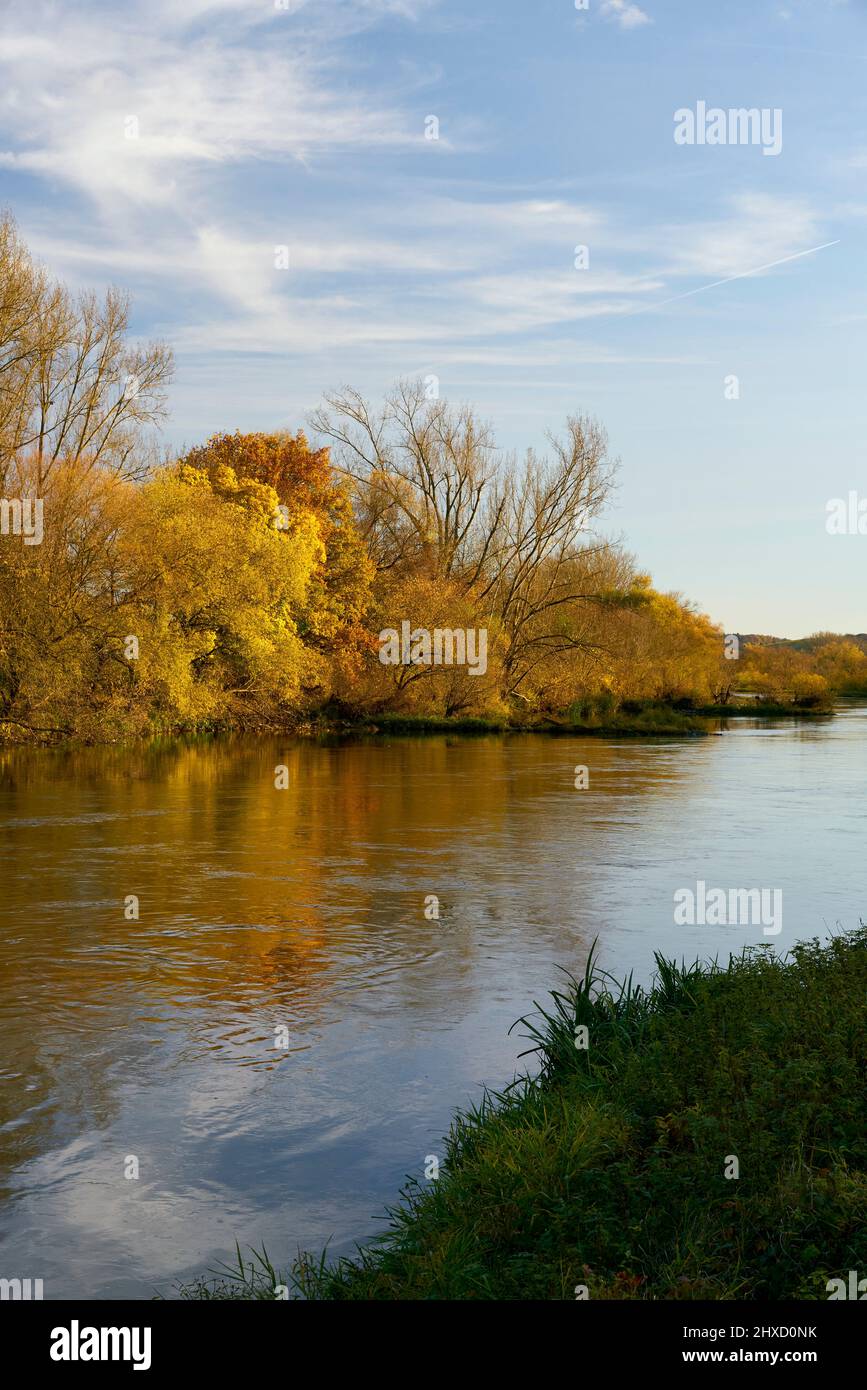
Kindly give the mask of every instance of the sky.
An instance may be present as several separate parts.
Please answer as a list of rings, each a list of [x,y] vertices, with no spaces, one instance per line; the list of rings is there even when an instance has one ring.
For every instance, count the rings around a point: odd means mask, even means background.
[[[119,285],[132,292],[134,336],[168,340],[177,358],[165,439],[175,448],[223,431],[303,427],[324,393],[350,383],[377,402],[400,377],[435,377],[442,397],[472,404],[492,425],[503,450],[541,450],[570,414],[590,414],[605,426],[621,469],[603,527],[622,540],[659,587],[691,597],[727,630],[797,636],[820,630],[867,632],[867,535],[827,533],[827,504],[852,492],[867,500],[867,397],[862,376],[867,325],[867,2],[863,0],[461,0],[64,0],[4,0],[0,23],[0,204],[14,212],[26,241],[51,271],[77,288]],[[765,112],[766,132],[745,143],[726,117],[705,142],[682,143],[685,110],[707,134],[705,110]]]

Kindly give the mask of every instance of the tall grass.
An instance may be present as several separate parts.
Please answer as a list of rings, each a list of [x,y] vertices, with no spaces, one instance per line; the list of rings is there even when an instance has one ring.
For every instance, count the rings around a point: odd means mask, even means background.
[[[571,1299],[582,1286],[593,1299],[826,1299],[826,1281],[854,1269],[867,1276],[867,934],[863,927],[825,943],[806,941],[782,959],[769,947],[749,949],[726,963],[678,964],[658,957],[651,987],[616,981],[598,966],[595,948],[580,979],[571,977],[520,1023],[538,1070],[456,1116],[445,1146],[445,1161],[438,1181],[409,1181],[382,1237],[349,1259],[299,1257],[281,1280],[265,1258],[249,1281],[239,1252],[238,1278],[204,1281],[185,1293],[194,1297],[273,1297],[274,1283],[285,1283],[294,1297],[322,1299]],[[589,1047],[576,1046],[576,1033],[586,1027]],[[737,1158],[739,1177],[726,1176]]]

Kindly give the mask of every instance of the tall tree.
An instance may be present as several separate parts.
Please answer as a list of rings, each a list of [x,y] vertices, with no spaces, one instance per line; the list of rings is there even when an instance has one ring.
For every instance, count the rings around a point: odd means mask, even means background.
[[[35,459],[35,471],[31,475],[40,496],[60,462],[81,462],[90,468],[100,467],[127,477],[143,475],[152,459],[149,429],[163,418],[173,355],[163,343],[135,345],[129,341],[129,297],[112,288],[101,298],[91,292],[75,297],[34,262],[9,215],[0,218],[0,480],[5,488],[20,459]]]
[[[587,641],[581,624],[565,621],[580,603],[613,603],[623,599],[602,586],[605,565],[595,575],[591,559],[603,560],[609,548],[605,541],[592,542],[592,526],[609,497],[616,465],[609,457],[606,434],[592,419],[569,417],[564,438],[549,435],[550,457],[540,458],[530,450],[522,464],[498,452],[491,431],[467,405],[455,409],[442,399],[429,399],[423,381],[400,382],[377,412],[351,387],[328,397],[312,419],[316,429],[333,444],[337,464],[354,485],[360,523],[380,573],[395,570],[444,578],[473,595],[479,616],[499,619],[505,643],[503,670],[508,692],[515,693],[546,653],[580,647]]]

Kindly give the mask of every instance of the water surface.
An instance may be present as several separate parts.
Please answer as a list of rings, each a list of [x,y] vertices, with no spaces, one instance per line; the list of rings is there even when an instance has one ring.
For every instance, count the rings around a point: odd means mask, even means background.
[[[146,1297],[225,1258],[235,1243],[265,1245],[278,1261],[301,1247],[341,1252],[381,1229],[383,1207],[441,1145],[452,1109],[511,1079],[525,1041],[507,1028],[557,981],[557,965],[580,972],[595,936],[606,968],[648,978],[655,950],[693,960],[768,940],[759,927],[675,927],[673,892],[702,878],[708,885],[783,888],[784,927],[773,948],[857,922],[867,906],[867,710],[850,707],[832,721],[733,725],[721,738],[612,741],[545,736],[432,737],[339,744],[233,740],[209,745],[73,751],[6,751],[0,762],[0,1276],[43,1278],[46,1297]],[[589,767],[589,790],[574,789],[575,765]],[[289,767],[289,789],[274,787],[276,764]],[[428,896],[440,899],[439,921],[424,917]],[[139,898],[139,920],[124,916],[129,895]],[[138,1160],[138,1180],[123,1177],[128,1157]]]

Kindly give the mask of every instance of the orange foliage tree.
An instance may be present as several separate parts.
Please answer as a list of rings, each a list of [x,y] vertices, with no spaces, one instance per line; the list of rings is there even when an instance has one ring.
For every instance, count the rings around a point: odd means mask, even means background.
[[[363,624],[369,606],[373,566],[357,527],[348,490],[331,465],[328,448],[312,449],[302,431],[269,433],[223,433],[212,436],[204,445],[190,449],[180,461],[180,466],[207,472],[217,490],[223,470],[231,470],[240,488],[258,486],[273,489],[290,530],[304,513],[315,518],[324,555],[311,581],[305,615],[298,629],[306,645],[329,654],[340,672],[351,673],[372,641]]]

